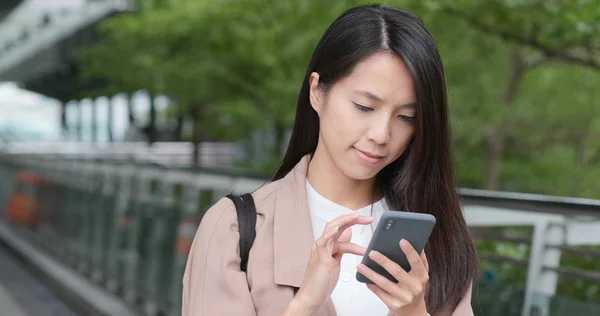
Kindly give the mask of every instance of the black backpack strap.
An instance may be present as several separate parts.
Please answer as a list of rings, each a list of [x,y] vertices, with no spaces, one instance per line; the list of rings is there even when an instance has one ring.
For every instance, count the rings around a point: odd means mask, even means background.
[[[240,237],[239,243],[241,262],[240,267],[242,271],[246,272],[249,257],[249,253],[254,241],[256,234],[255,228],[257,215],[254,201],[252,195],[248,193],[238,196],[230,194],[227,197],[232,200],[235,206],[237,214]]]

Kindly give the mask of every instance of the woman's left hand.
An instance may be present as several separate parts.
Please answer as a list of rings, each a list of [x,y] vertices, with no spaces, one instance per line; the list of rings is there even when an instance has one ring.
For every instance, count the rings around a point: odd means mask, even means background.
[[[425,291],[429,278],[429,268],[426,256],[424,250],[420,256],[411,244],[405,240],[401,240],[400,246],[406,256],[411,267],[410,272],[406,272],[403,268],[377,251],[370,251],[369,257],[390,273],[399,283],[394,283],[363,264],[358,265],[358,271],[374,283],[366,286],[381,299],[395,315],[408,316],[426,316]]]

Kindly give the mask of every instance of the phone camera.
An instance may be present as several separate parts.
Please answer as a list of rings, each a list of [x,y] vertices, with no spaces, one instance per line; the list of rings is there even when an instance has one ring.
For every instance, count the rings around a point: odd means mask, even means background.
[[[384,231],[391,231],[393,228],[395,221],[396,220],[390,219],[388,220],[387,220],[384,227]]]

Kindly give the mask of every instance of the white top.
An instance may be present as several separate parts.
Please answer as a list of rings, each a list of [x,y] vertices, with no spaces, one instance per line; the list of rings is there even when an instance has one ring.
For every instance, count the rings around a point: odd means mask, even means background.
[[[356,268],[363,258],[352,254],[347,254],[342,257],[340,273],[340,277],[331,297],[338,315],[343,316],[365,315],[382,316],[388,315],[390,309],[364,284],[356,280]],[[330,201],[315,191],[307,179],[306,184],[308,203],[315,240],[320,237],[327,223],[343,215],[358,212],[366,216],[373,216],[375,221],[370,225],[356,225],[352,227],[352,242],[366,248],[372,236],[373,232],[382,214],[390,209],[384,199],[375,202],[372,206],[373,215],[371,212],[371,204],[358,210],[354,211]]]

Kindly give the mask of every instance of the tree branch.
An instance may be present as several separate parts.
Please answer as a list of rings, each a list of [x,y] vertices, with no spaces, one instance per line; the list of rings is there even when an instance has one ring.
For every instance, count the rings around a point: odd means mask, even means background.
[[[551,59],[558,60],[578,65],[589,67],[600,71],[600,59],[589,53],[587,54],[583,54],[567,49],[553,47],[541,42],[537,38],[531,37],[525,37],[487,24],[468,14],[454,8],[447,7],[443,10],[448,13],[459,17],[467,21],[470,25],[479,30],[486,33],[496,35],[506,40],[511,41],[534,48],[542,52],[547,57]]]
[[[532,56],[523,60],[523,67],[526,69],[531,69],[536,67],[544,63],[552,60],[552,58],[550,58],[543,54],[535,56]]]

